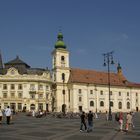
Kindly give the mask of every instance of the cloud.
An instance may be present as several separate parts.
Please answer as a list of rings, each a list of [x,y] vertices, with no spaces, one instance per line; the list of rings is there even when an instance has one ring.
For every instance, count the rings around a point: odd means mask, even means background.
[[[87,51],[85,49],[81,48],[79,48],[78,50],[77,48],[77,52],[76,50],[77,54],[83,55],[87,54]]]
[[[124,39],[128,39],[128,35],[125,33],[124,33],[120,36]]]

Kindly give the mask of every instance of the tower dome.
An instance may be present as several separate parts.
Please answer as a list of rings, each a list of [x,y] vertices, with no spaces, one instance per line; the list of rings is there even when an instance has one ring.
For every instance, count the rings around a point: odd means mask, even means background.
[[[55,42],[55,46],[56,50],[58,48],[66,49],[66,46],[63,40],[63,35],[60,31],[57,36],[57,40],[58,39],[56,43]]]

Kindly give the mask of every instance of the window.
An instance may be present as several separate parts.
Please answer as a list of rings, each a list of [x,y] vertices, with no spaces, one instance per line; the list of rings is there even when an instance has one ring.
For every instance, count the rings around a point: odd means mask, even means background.
[[[14,98],[15,97],[15,93],[11,93],[11,98]]]
[[[82,97],[79,97],[79,102],[82,102]]]
[[[92,101],[90,101],[90,106],[93,107],[94,106],[94,102]]]
[[[112,91],[110,91],[110,95],[112,95]]]
[[[11,89],[14,90],[15,89],[15,85],[13,84],[11,84]]]
[[[90,90],[90,94],[93,94],[93,90]]]
[[[41,110],[42,112],[43,108],[43,103],[39,103],[38,106],[40,111]]]
[[[110,106],[113,107],[114,105],[113,101],[110,101]]]
[[[65,90],[62,90],[62,94],[65,95]]]
[[[22,110],[22,103],[18,103],[18,110]]]
[[[65,57],[63,56],[61,56],[61,61],[65,61]]]
[[[35,94],[30,94],[30,98],[33,99],[35,99]]]
[[[136,96],[138,96],[138,93],[136,93]]]
[[[81,88],[80,90],[79,88],[78,93],[81,94],[82,92]]]
[[[3,89],[6,90],[7,88],[7,84],[3,84]]]
[[[42,99],[43,98],[43,94],[39,94],[39,99]]]
[[[39,90],[43,90],[43,85],[39,85],[38,88]]]
[[[130,109],[130,102],[127,102],[127,109]]]
[[[18,93],[18,98],[22,98],[22,93]]]
[[[118,108],[121,109],[122,109],[122,102],[119,102],[118,104]]]
[[[127,92],[127,96],[129,96],[129,92]]]
[[[66,74],[62,73],[62,77],[63,83],[65,80],[65,75]]]
[[[3,98],[7,98],[7,93],[3,93]]]
[[[121,96],[121,92],[119,92],[119,96]]]
[[[104,102],[102,101],[100,101],[100,106],[103,107],[104,106]]]
[[[101,89],[100,94],[101,95],[103,95],[103,91]]]
[[[30,90],[34,91],[35,89],[35,85],[33,84],[30,85]]]
[[[49,90],[49,86],[47,84],[46,86],[46,90]]]
[[[22,84],[19,84],[18,87],[19,90],[22,90]]]

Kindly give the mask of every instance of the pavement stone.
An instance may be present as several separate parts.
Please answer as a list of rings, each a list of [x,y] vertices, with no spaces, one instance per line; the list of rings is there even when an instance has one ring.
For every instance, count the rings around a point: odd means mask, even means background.
[[[118,131],[118,123],[114,121],[106,121],[104,116],[98,119],[94,119],[94,128],[93,132],[88,133],[79,131],[80,125],[80,119],[75,119],[57,118],[45,117],[41,118],[29,117],[22,113],[16,114],[18,115],[13,116],[13,119],[10,125],[6,125],[5,117],[0,127],[0,140],[57,140],[86,140],[84,139],[91,140],[140,140],[140,113],[136,113],[134,119],[135,128],[130,132],[127,133]]]

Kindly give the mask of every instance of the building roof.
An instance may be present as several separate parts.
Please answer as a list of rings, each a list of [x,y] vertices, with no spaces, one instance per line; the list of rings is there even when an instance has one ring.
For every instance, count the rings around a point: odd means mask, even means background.
[[[19,56],[16,57],[16,58],[4,64],[7,65],[24,65],[29,68],[30,66],[19,58]]]
[[[104,72],[92,70],[79,69],[73,68],[71,70],[69,81],[69,83],[83,83],[87,84],[104,85],[108,85],[108,73],[106,72]],[[133,83],[128,81],[123,75],[121,72],[121,74],[117,73],[112,73],[111,71],[110,76],[110,82],[111,86],[122,86],[139,87],[140,89],[140,84]]]

